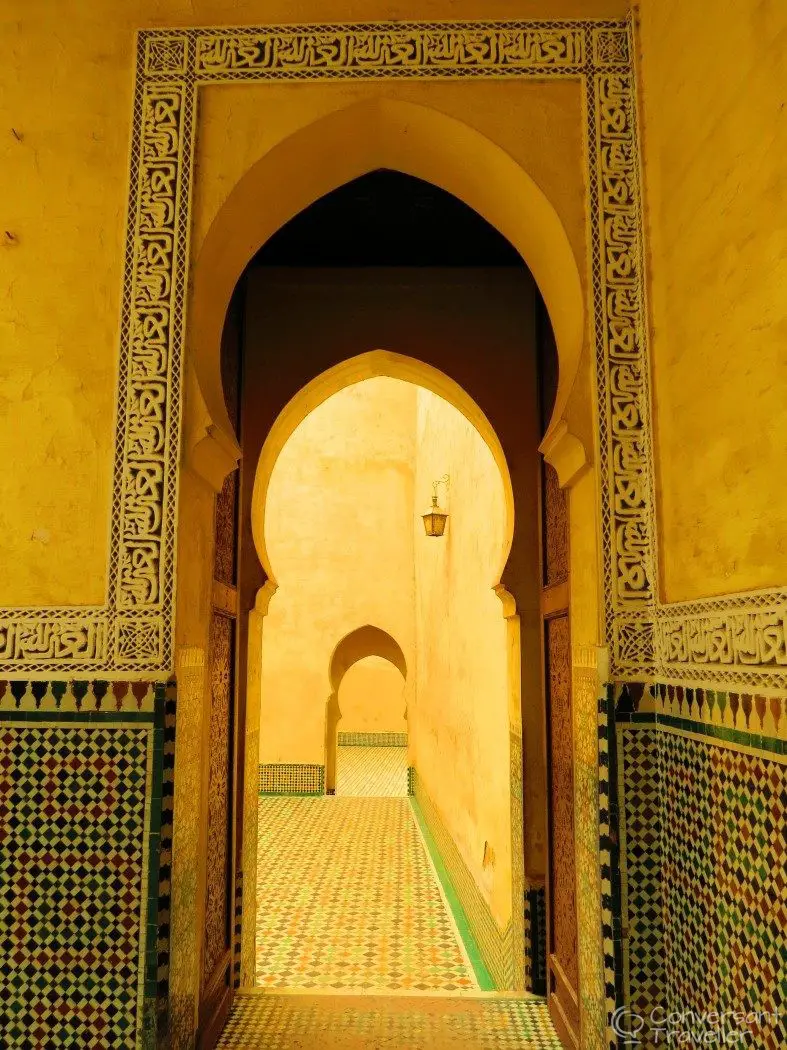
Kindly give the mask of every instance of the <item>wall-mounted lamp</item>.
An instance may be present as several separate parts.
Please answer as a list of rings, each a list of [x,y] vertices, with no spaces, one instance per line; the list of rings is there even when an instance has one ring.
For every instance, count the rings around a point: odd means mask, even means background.
[[[438,537],[443,536],[448,515],[446,512],[441,512],[438,507],[438,498],[437,491],[440,484],[444,485],[447,493],[450,485],[450,477],[447,473],[444,477],[433,482],[433,486],[432,507],[429,513],[423,515],[425,531],[427,536]]]

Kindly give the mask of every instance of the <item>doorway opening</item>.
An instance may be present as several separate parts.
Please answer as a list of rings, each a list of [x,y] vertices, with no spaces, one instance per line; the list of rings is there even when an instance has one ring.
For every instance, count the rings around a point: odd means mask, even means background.
[[[408,746],[407,664],[400,646],[391,635],[377,627],[367,624],[345,636],[334,650],[330,664],[331,693],[326,706],[326,794],[356,797],[407,797],[409,783]]]
[[[238,391],[242,461],[235,505],[238,597],[239,618],[237,680],[245,736],[238,747],[236,868],[244,871],[239,985],[344,989],[545,992],[550,946],[548,863],[556,829],[549,825],[547,759],[549,680],[543,673],[541,519],[546,499],[563,499],[558,486],[544,484],[537,448],[558,382],[547,315],[527,268],[505,239],[451,194],[396,171],[372,172],[318,200],[270,239],[241,277],[229,311],[223,343],[225,389]],[[302,822],[364,803],[379,808],[382,797],[397,803],[409,830],[373,831],[377,841],[402,843],[424,863],[445,922],[454,968],[448,977],[412,972],[375,983],[374,961],[382,951],[367,944],[340,979],[324,963],[337,945],[304,952],[307,981],[299,984],[293,965],[271,966],[277,934],[264,926],[275,891],[258,874],[274,871],[291,909],[283,925],[296,929],[326,872],[325,855],[295,856],[281,835],[284,827],[299,850],[304,840],[336,843],[335,855],[352,856],[353,844],[341,841],[340,826]],[[359,746],[340,733],[405,735],[408,799],[390,796],[341,797],[341,748]],[[367,631],[385,633],[402,654],[404,667],[372,648],[338,675],[333,659],[344,641]],[[449,522],[444,536],[427,536],[420,516],[430,510],[432,483],[450,478],[450,488],[439,496]],[[575,923],[573,851],[562,849],[562,931]],[[327,569],[343,578],[343,593],[357,598],[354,571],[377,601],[341,610]],[[396,602],[386,590],[386,578],[401,589],[410,578],[411,625],[390,621]],[[409,483],[403,453],[369,439],[402,427],[409,420]],[[388,725],[369,693],[396,695],[390,674],[399,673],[400,713]],[[409,556],[393,555],[380,536],[399,518],[396,537],[409,537]],[[372,864],[376,877],[395,878],[396,866],[384,852]],[[353,442],[358,448],[364,484],[350,485]],[[566,1026],[575,1026],[576,978],[567,995]],[[342,894],[335,883],[324,899],[341,910]],[[350,674],[368,682],[345,699]],[[333,513],[344,541],[327,542]],[[431,561],[418,566],[415,535]],[[329,417],[343,403],[344,430]],[[367,565],[360,556],[363,535],[371,552]],[[361,721],[340,728],[350,709]],[[477,620],[496,625],[488,640]],[[375,384],[388,412],[368,393]],[[561,656],[550,654],[550,675]]]
[[[260,702],[260,779],[277,785],[277,802],[267,792],[259,806],[257,977],[266,986],[386,992],[457,990],[495,983],[505,989],[513,976],[510,739],[507,625],[494,587],[507,547],[505,486],[491,452],[478,432],[454,406],[426,388],[383,375],[343,387],[311,411],[286,441],[270,474],[262,530],[277,588],[263,622],[260,695],[247,703]],[[421,515],[429,509],[434,477],[451,477],[450,493],[439,497],[449,522],[442,537],[427,536]],[[325,765],[325,796],[302,798],[308,770]],[[446,886],[436,879],[428,843],[444,842],[441,858]],[[288,828],[300,823],[296,841],[281,833],[283,814]],[[298,938],[280,935],[298,924]],[[295,900],[290,887],[293,879],[302,888]],[[480,953],[478,974],[468,961]]]

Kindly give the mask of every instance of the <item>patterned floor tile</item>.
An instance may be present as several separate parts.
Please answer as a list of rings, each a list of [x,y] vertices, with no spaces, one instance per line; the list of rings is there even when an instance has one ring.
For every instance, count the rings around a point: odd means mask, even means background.
[[[404,797],[408,795],[407,770],[407,748],[386,746],[338,746],[337,751],[337,774],[336,795],[348,797]]]
[[[265,797],[259,799],[257,954],[256,984],[263,988],[454,991],[478,987],[435,875],[407,798]]]
[[[236,996],[232,1013],[216,1050],[312,1050],[317,1046],[322,1050],[503,1050],[560,1050],[561,1046],[550,1021],[544,1000],[526,999],[377,997],[253,994]]]

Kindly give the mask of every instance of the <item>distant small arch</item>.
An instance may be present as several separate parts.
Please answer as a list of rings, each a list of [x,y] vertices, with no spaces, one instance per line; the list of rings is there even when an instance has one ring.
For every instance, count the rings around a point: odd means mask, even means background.
[[[337,733],[341,713],[338,702],[339,688],[344,677],[350,668],[362,660],[374,656],[384,659],[397,668],[406,683],[407,679],[407,665],[403,651],[391,634],[369,623],[350,632],[340,640],[333,652],[329,665],[330,694],[326,703],[325,740],[325,773],[326,793],[334,794],[336,786],[337,751]]]
[[[370,656],[378,656],[393,664],[400,672],[405,682],[407,678],[407,668],[405,656],[400,646],[389,633],[375,626],[367,624],[349,633],[338,643],[332,655],[329,668],[329,676],[332,691],[337,693],[343,677],[354,664]]]

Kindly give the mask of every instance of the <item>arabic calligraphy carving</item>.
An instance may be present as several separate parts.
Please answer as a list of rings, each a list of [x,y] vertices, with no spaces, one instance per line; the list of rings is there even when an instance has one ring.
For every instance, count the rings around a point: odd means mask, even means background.
[[[507,69],[532,71],[533,67],[578,67],[584,64],[585,35],[581,28],[532,28],[464,25],[461,29],[416,26],[344,28],[340,26],[246,32],[230,35],[203,36],[197,40],[195,73],[213,75],[237,71],[263,71],[268,75],[318,71],[323,74],[336,70],[345,76],[354,71],[390,74],[392,70],[414,70],[421,76],[433,69],[454,71],[458,68],[501,71]]]

